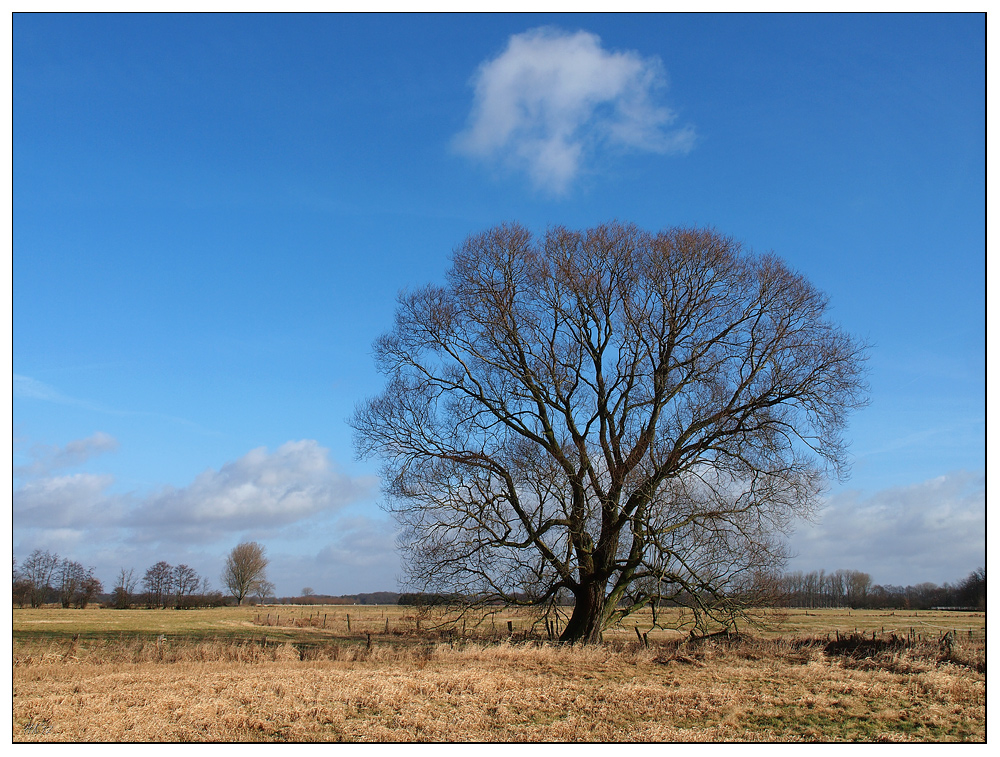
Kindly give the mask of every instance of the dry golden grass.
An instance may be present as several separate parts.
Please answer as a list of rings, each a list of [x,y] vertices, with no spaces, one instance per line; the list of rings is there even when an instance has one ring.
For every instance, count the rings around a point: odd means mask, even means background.
[[[190,610],[117,610],[94,607],[83,610],[54,608],[13,610],[13,638],[18,641],[77,638],[95,640],[142,635],[192,641],[221,637],[248,640],[261,638],[298,643],[350,642],[365,641],[369,632],[381,642],[411,643],[454,626],[458,637],[483,641],[499,641],[507,637],[508,621],[517,640],[547,638],[544,621],[526,610],[508,609],[464,615],[452,609],[378,605],[234,607]],[[854,633],[917,634],[926,639],[938,639],[947,629],[983,635],[986,614],[931,611],[885,611],[834,609],[759,610],[753,634],[767,637],[812,636]],[[647,634],[651,643],[671,642],[684,637],[691,626],[691,616],[678,610],[662,610],[658,617],[663,628],[652,629],[652,616],[648,610],[628,617],[621,625],[606,632],[608,642],[636,641],[635,628]],[[560,627],[565,626],[568,608],[561,608]]]
[[[985,642],[959,639],[949,653],[934,643],[849,656],[827,656],[821,643],[752,639],[656,644],[647,649],[636,642],[583,647],[497,644],[322,644],[302,646],[223,641],[179,642],[136,639],[115,641],[14,641],[13,741],[967,741],[985,741]]]

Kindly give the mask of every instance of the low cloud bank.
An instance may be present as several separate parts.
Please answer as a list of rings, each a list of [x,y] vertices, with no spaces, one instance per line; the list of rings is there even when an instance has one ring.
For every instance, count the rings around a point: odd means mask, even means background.
[[[961,580],[977,567],[985,565],[985,524],[986,504],[985,473],[960,470],[948,473],[917,484],[886,489],[870,494],[858,491],[845,491],[830,497],[816,524],[802,524],[790,542],[797,555],[788,566],[790,570],[853,569],[869,573],[875,583],[906,586],[928,581],[938,584]]]
[[[24,482],[13,492],[14,529],[101,529],[105,539],[109,528],[117,529],[117,542],[206,543],[244,532],[283,527],[325,513],[334,513],[348,505],[372,495],[378,483],[374,477],[353,477],[339,471],[329,458],[329,451],[313,440],[289,441],[273,452],[260,447],[216,470],[206,470],[189,485],[178,488],[168,486],[148,495],[113,494],[109,491],[116,480],[109,474],[78,473],[69,475],[47,475],[55,468],[83,463],[98,452],[116,448],[118,442],[104,433],[72,442],[65,447],[41,450],[33,462],[20,468]]]

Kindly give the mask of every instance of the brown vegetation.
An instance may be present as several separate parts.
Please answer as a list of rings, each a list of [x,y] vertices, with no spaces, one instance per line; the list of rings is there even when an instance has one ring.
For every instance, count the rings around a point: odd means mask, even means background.
[[[985,644],[960,634],[946,644],[929,642],[868,648],[844,641],[719,638],[698,642],[618,643],[583,647],[545,644],[343,644],[332,641],[307,645],[209,640],[185,643],[147,637],[106,641],[14,642],[13,741],[949,741],[985,740]]]

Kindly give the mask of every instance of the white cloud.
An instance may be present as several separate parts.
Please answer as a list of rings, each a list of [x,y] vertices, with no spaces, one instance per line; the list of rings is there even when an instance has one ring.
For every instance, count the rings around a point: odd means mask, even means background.
[[[260,447],[216,469],[206,470],[184,487],[165,487],[149,494],[115,492],[116,479],[112,474],[82,473],[51,475],[52,470],[81,464],[119,445],[112,436],[98,432],[90,437],[68,443],[64,447],[35,445],[30,453],[34,460],[21,468],[23,481],[13,493],[14,550],[22,558],[34,548],[47,549],[96,567],[106,585],[123,565],[141,570],[158,560],[185,562],[214,579],[219,573],[224,554],[243,537],[275,546],[274,575],[284,593],[297,592],[303,581],[343,593],[394,587],[398,564],[391,523],[342,513],[345,508],[372,498],[378,489],[376,476],[353,476],[339,470],[330,459],[328,450],[313,440],[289,441],[273,451]]]
[[[118,447],[118,441],[109,434],[98,431],[88,438],[71,441],[64,447],[49,445],[34,445],[28,454],[33,460],[29,464],[13,467],[14,476],[21,477],[44,475],[56,470],[78,466],[97,456],[106,452],[115,451]]]
[[[693,146],[694,128],[668,129],[677,118],[670,109],[654,103],[653,91],[666,85],[666,77],[658,57],[643,58],[633,51],[611,52],[602,48],[599,36],[581,30],[572,34],[553,28],[538,28],[511,37],[505,50],[497,57],[481,65],[474,77],[475,98],[467,129],[455,138],[456,150],[474,158],[499,159],[515,170],[525,171],[537,187],[557,195],[565,192],[594,150],[604,145],[660,153],[688,151]]]
[[[328,451],[313,440],[287,442],[271,454],[266,448],[254,449],[238,460],[223,465],[218,471],[208,470],[201,474],[188,486],[178,489],[169,487],[147,498],[132,514],[128,523],[138,529],[144,538],[160,538],[167,534],[183,535],[201,540],[218,538],[226,533],[286,525],[325,512],[335,511],[371,493],[376,483],[374,478],[353,478],[337,471],[329,460]]]
[[[854,569],[868,572],[877,584],[912,585],[927,581],[939,584],[962,579],[975,568],[985,564],[985,518],[986,510],[985,475],[981,472],[956,471],[914,485],[886,489],[867,496],[857,491],[846,491],[830,498],[817,524],[800,527],[790,543],[798,555],[788,567],[793,570]]]
[[[272,529],[334,512],[373,493],[378,488],[375,476],[355,477],[339,472],[329,458],[329,452],[314,440],[289,441],[273,452],[260,447],[216,470],[206,470],[185,487],[167,487],[147,495],[109,493],[116,479],[110,474],[80,473],[56,476],[46,475],[53,469],[81,464],[96,454],[117,447],[117,442],[105,433],[69,443],[63,448],[35,448],[36,461],[21,468],[34,475],[13,492],[14,529],[36,529],[40,531],[73,527],[100,531],[102,540],[187,544],[208,542],[259,529]]]
[[[108,524],[121,516],[122,510],[121,503],[105,493],[114,481],[114,476],[80,473],[71,475],[42,478],[28,482],[13,492],[13,518],[16,526],[52,529],[72,527],[95,528]]]

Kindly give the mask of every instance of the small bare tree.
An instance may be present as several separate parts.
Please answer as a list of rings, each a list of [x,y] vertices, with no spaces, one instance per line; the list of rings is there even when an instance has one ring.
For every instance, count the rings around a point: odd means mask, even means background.
[[[550,604],[562,589],[573,593],[576,602],[562,640],[598,641],[607,626],[651,602],[676,601],[723,620],[732,616],[735,598],[746,595],[747,576],[771,573],[784,559],[782,536],[794,518],[812,511],[827,474],[847,475],[843,431],[849,411],[865,404],[864,347],[828,320],[826,297],[773,255],[749,254],[734,241],[708,229],[675,229],[652,234],[631,225],[613,223],[580,232],[556,226],[539,239],[519,225],[505,225],[471,237],[455,253],[446,284],[401,293],[393,329],[374,343],[377,366],[389,378],[384,392],[359,406],[352,421],[360,455],[381,457],[387,504],[400,523],[411,585],[431,591],[517,604]]]
[[[60,562],[58,555],[45,550],[35,549],[22,563],[20,574],[26,588],[30,605],[34,608],[42,606],[53,592],[53,582],[57,568]]]
[[[76,602],[76,606],[80,608],[86,608],[89,603],[98,595],[104,592],[104,588],[103,584],[94,574],[94,568],[92,567],[87,569],[85,576],[77,595]]]
[[[117,609],[126,609],[130,608],[138,581],[134,568],[127,569],[122,567],[112,593],[112,600],[113,606]]]
[[[256,582],[253,593],[257,598],[258,604],[262,604],[269,598],[273,598],[275,593],[275,586],[272,582],[265,580]]]
[[[239,604],[256,589],[259,583],[267,580],[266,569],[269,562],[265,555],[265,548],[256,542],[243,542],[233,549],[227,559],[222,578],[223,584]]]
[[[201,584],[201,578],[195,570],[185,564],[181,564],[174,567],[173,572],[173,589],[174,593],[175,607],[179,609],[189,604],[192,596],[198,591]]]
[[[16,557],[12,559],[13,578],[12,583],[12,599],[20,608],[24,608],[26,604],[30,601],[32,587],[30,582],[25,576],[20,568],[18,567]]]
[[[78,590],[86,576],[86,572],[82,564],[65,558],[61,562],[57,570],[57,579],[60,602],[63,608],[71,607]]]
[[[174,569],[170,564],[164,561],[160,561],[147,570],[143,579],[143,585],[146,591],[148,607],[165,607],[172,594],[174,578]]]
[[[100,581],[94,576],[94,568],[85,568],[81,563],[67,559],[62,560],[57,570],[58,590],[60,601],[64,608],[76,607],[83,608],[98,594],[104,590]]]

